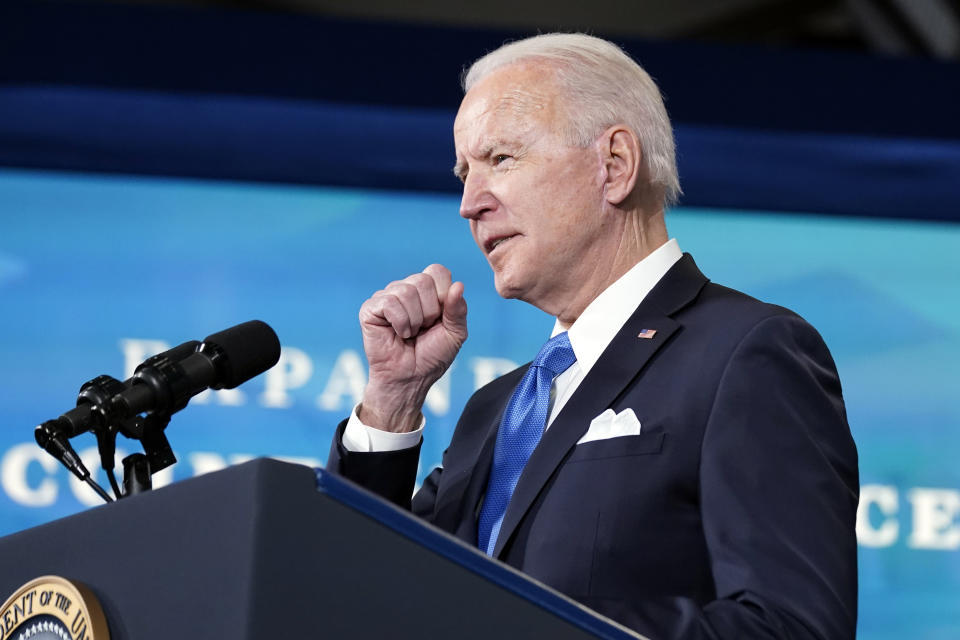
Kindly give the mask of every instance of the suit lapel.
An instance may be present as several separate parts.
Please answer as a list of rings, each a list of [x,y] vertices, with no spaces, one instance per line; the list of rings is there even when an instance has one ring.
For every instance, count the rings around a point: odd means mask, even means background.
[[[464,427],[469,429],[463,443],[451,444],[451,449],[461,453],[454,459],[447,460],[443,475],[444,482],[452,482],[438,494],[434,524],[453,533],[468,543],[475,545],[477,532],[476,509],[480,502],[488,481],[498,428],[507,403],[517,385],[526,371],[526,365],[498,379],[495,384],[499,388],[487,390],[487,397],[478,398],[479,410],[463,415]]]
[[[473,545],[477,545],[477,525],[479,514],[479,510],[489,479],[497,434],[503,411],[506,405],[506,399],[494,421],[490,424],[474,469],[460,503],[462,510],[460,536]]]
[[[697,268],[689,254],[685,254],[668,272],[642,302],[605,350],[543,437],[527,463],[508,506],[493,555],[498,557],[534,501],[567,454],[586,431],[591,419],[603,412],[640,373],[646,364],[681,326],[669,316],[693,300],[707,281]],[[637,334],[646,329],[657,330],[653,338],[639,338]],[[484,464],[489,465],[489,457]]]

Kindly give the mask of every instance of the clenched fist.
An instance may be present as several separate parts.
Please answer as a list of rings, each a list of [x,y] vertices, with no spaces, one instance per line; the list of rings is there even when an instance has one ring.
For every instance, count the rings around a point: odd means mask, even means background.
[[[359,316],[365,352],[370,368],[370,375],[361,405],[359,417],[363,423],[379,429],[396,432],[410,431],[418,426],[422,406],[428,390],[447,370],[467,337],[466,307],[463,282],[452,283],[451,272],[440,264],[432,264],[421,273],[391,283],[384,289],[377,292],[361,306]]]

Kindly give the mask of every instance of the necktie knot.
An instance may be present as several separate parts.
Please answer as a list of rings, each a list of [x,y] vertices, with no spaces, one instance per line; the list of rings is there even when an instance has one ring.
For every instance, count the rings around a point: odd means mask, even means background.
[[[567,332],[558,334],[545,343],[530,366],[539,367],[549,370],[554,378],[568,369],[576,360]]]

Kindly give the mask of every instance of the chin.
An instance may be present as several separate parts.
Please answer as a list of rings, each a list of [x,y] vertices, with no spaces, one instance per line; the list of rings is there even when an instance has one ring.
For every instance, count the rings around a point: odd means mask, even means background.
[[[494,270],[494,282],[497,293],[504,299],[522,299],[524,290],[504,274]]]

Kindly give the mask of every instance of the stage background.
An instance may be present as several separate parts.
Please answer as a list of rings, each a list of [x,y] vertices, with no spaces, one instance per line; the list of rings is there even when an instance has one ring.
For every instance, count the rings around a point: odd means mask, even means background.
[[[421,479],[438,460],[462,406],[473,389],[528,358],[549,334],[553,321],[534,309],[496,297],[488,268],[459,216],[450,135],[459,66],[513,34],[380,26],[254,14],[13,3],[0,11],[0,25],[20,27],[0,38],[0,519],[2,535],[93,506],[99,502],[32,442],[32,427],[71,408],[81,383],[103,372],[123,379],[147,355],[252,318],[271,323],[284,345],[282,364],[232,394],[209,394],[175,416],[167,432],[181,462],[156,480],[160,485],[263,454],[322,465],[335,426],[357,399],[367,374],[355,318],[362,299],[390,280],[441,261],[466,283],[471,335],[453,368],[429,397]],[[671,233],[711,279],[798,311],[820,330],[837,360],[861,465],[859,638],[960,638],[960,407],[956,398],[960,379],[960,127],[950,112],[960,77],[949,65],[628,41],[626,46],[662,80],[676,122],[684,201],[667,215]],[[244,44],[254,25],[262,41],[274,47],[264,62],[244,67]],[[74,441],[94,469],[93,437]],[[123,63],[101,64],[108,49],[128,52]],[[165,28],[179,33],[176,48],[164,40]]]

